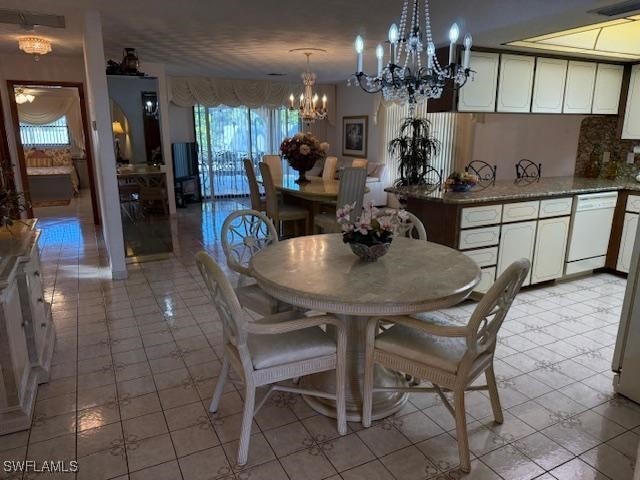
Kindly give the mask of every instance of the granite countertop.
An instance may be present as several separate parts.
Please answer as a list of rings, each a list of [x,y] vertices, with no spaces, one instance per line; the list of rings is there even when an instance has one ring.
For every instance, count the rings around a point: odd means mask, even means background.
[[[606,180],[608,179],[575,177],[552,177],[542,178],[537,182],[528,183],[522,182],[516,183],[512,180],[497,181],[494,185],[483,187],[477,185],[467,192],[435,191],[426,187],[388,187],[385,191],[411,198],[451,204],[469,204],[496,201],[521,200],[532,198],[552,197],[604,191],[629,190],[640,191],[640,183],[630,179]]]

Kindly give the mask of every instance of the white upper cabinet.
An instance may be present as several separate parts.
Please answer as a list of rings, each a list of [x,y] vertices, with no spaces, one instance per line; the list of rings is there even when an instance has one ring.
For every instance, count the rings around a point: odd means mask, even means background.
[[[501,54],[501,63],[497,102],[497,112],[529,112],[531,104],[532,90],[535,61],[535,57],[518,55]]]
[[[594,91],[592,111],[593,114],[618,114],[618,110],[624,71],[624,66],[620,65],[602,64],[598,64]]]
[[[632,69],[628,94],[626,108],[623,130],[622,131],[622,139],[640,139],[640,65],[634,65]]]
[[[597,64],[593,63],[574,61],[569,61],[568,64],[567,78],[565,90],[563,113],[578,114],[587,114],[591,113],[594,90],[596,76]]]
[[[470,78],[464,86],[459,90],[458,111],[489,112],[495,112],[495,106],[499,60],[499,54],[472,51],[470,55],[470,68],[476,72],[474,81]]]
[[[536,67],[533,97],[531,111],[537,113],[562,113],[563,104],[568,61],[562,60],[538,57],[536,60]]]

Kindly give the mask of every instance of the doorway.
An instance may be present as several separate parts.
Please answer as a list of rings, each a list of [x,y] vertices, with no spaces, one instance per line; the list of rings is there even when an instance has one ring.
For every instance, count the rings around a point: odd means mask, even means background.
[[[33,217],[75,217],[92,219],[94,224],[100,223],[94,180],[94,166],[88,126],[84,92],[82,83],[15,81],[11,80],[7,82],[19,163],[19,170],[25,196],[29,203],[28,216]]]

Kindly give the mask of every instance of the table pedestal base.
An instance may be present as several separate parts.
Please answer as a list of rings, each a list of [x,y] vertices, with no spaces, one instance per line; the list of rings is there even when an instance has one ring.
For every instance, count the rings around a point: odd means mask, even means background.
[[[362,384],[364,376],[365,356],[365,333],[368,317],[336,315],[344,321],[347,328],[346,412],[348,421],[361,421],[362,415]],[[384,418],[391,415],[401,409],[408,400],[408,394],[403,392],[386,391],[373,393],[372,420]],[[335,371],[329,371],[306,376],[300,380],[301,387],[335,393]],[[374,387],[407,387],[407,382],[403,375],[376,364],[374,375]],[[335,402],[328,399],[303,395],[305,402],[313,409],[319,413],[334,418],[336,417]],[[328,328],[328,333],[334,333],[332,328]]]

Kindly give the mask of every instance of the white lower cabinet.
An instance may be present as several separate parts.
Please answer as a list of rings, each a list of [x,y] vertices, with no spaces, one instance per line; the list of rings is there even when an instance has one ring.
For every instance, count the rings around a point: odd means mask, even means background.
[[[481,277],[479,282],[473,292],[486,293],[490,289],[493,284],[495,280],[496,271],[496,267],[481,268]]]
[[[570,220],[569,216],[553,218],[538,221],[534,255],[531,276],[531,283],[536,283],[551,280],[562,277],[563,273]]]
[[[497,270],[497,277],[506,270],[513,262],[522,258],[533,259],[534,246],[536,234],[536,227],[537,221],[533,221],[521,222],[502,225]],[[530,285],[530,276],[527,277],[522,285]]]
[[[628,273],[630,269],[631,260],[636,234],[638,222],[638,214],[634,213],[629,213],[625,213],[623,228],[617,262],[616,270],[623,272]]]

